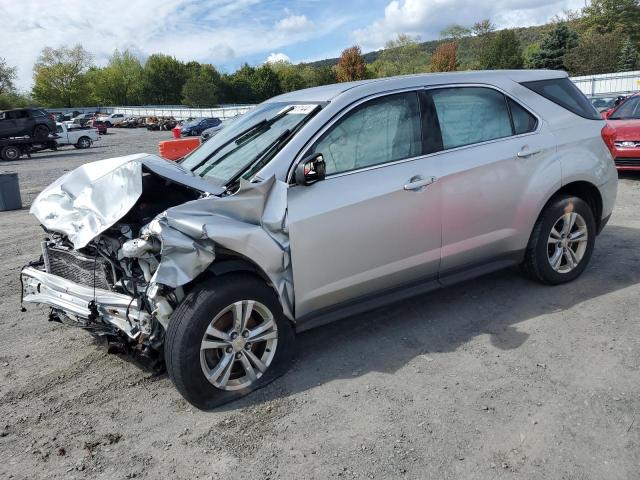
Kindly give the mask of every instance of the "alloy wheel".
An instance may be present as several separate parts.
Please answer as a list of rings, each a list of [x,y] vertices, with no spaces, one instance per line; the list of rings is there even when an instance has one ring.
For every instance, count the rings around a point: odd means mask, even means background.
[[[200,359],[202,370],[208,381],[216,387],[223,390],[238,390],[249,386],[263,375],[273,361],[278,341],[278,331],[275,319],[271,311],[264,304],[250,300],[242,300],[227,306],[211,321],[203,337],[200,348]]]
[[[580,214],[573,212],[566,212],[555,223],[551,230],[548,240],[548,246],[547,250],[549,263],[554,271],[563,274],[569,273],[579,265],[583,258],[587,249],[588,243],[588,228],[585,220]]]

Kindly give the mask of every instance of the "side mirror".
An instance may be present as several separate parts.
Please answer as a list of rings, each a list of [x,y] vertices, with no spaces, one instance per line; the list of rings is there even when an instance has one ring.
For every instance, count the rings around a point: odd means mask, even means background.
[[[295,181],[297,185],[307,186],[324,179],[326,174],[326,166],[322,154],[316,153],[304,158],[297,166],[295,172]]]

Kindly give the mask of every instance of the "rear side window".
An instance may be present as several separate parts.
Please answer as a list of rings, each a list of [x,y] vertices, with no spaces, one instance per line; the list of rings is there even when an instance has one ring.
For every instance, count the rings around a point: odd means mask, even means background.
[[[561,78],[557,79],[553,79],[521,83],[526,87],[560,106],[584,118],[594,120],[601,120],[601,117],[583,93],[567,78]]]
[[[438,116],[442,137],[443,149],[449,149],[511,136],[512,132],[511,118],[504,95],[497,91],[491,89],[479,87],[462,87],[456,88],[437,89],[430,92]]]
[[[508,98],[508,102],[512,117],[514,126],[514,133],[517,135],[532,132],[537,128],[537,119],[526,110],[510,98]]]

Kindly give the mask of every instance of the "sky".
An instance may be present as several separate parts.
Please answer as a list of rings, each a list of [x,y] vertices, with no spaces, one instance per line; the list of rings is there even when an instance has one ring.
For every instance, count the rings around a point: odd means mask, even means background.
[[[419,37],[424,41],[438,38],[440,30],[453,23],[468,25],[489,17],[499,28],[542,24],[566,9],[576,9],[584,6],[584,0],[300,0],[108,0],[104,2],[81,0],[0,0],[0,57],[4,57],[9,65],[18,67],[18,89],[25,90],[31,88],[33,66],[43,46],[72,46],[78,43],[93,54],[96,65],[104,65],[115,49],[128,49],[142,60],[153,53],[169,54],[186,61],[191,60],[213,64],[222,71],[232,72],[245,62],[255,65],[274,60],[289,60],[295,63],[337,57],[344,48],[357,44],[366,52],[378,49],[401,33]]]

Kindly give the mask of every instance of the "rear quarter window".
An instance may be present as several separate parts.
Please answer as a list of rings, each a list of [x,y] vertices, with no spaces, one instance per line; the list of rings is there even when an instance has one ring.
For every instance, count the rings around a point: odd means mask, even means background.
[[[567,78],[552,79],[528,82],[523,82],[522,85],[558,105],[575,114],[587,119],[594,120],[601,120],[601,117],[591,103],[581,91]]]

